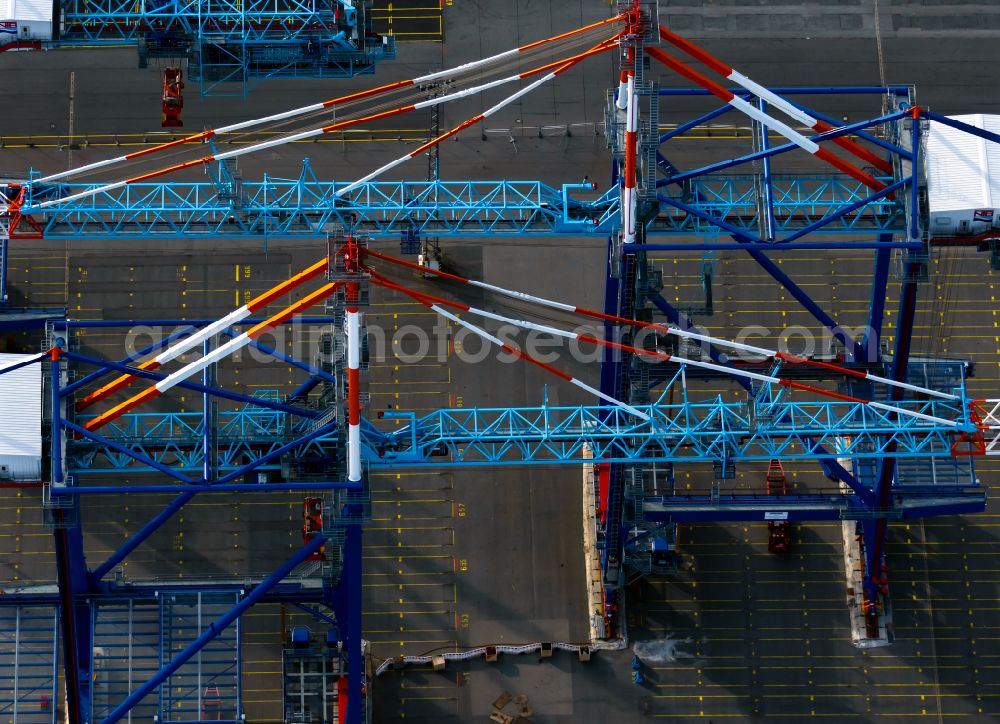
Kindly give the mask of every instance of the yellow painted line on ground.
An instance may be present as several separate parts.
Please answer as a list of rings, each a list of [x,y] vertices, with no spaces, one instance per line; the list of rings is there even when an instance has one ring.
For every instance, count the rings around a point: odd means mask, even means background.
[[[391,499],[378,499],[372,500],[372,504],[383,504],[396,505],[414,503],[428,504],[439,503],[444,503],[449,504],[453,501],[450,499],[402,499],[395,498]],[[412,490],[391,491],[394,492],[421,492]],[[381,493],[390,491],[379,491]]]
[[[451,560],[455,557],[451,555],[435,555],[397,556],[393,555],[383,556],[375,556],[363,555],[361,559],[374,561],[379,560],[391,560],[399,564],[403,564],[403,562],[412,559],[440,559]]]

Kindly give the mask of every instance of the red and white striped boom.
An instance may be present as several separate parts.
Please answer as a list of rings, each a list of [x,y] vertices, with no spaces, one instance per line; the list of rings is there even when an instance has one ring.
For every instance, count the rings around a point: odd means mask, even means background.
[[[913,392],[941,399],[958,400],[960,396],[882,377],[869,372],[855,370],[831,363],[816,361],[787,353],[684,330],[660,324],[630,319],[525,293],[470,279],[446,272],[425,267],[368,249],[364,254],[402,266],[481,288],[518,300],[561,311],[638,328],[644,328],[659,332],[795,364],[803,364]],[[813,391],[833,398],[866,402],[857,398],[853,398],[793,381],[699,360],[689,360],[667,355],[675,362],[798,389]],[[638,355],[659,356],[644,350],[635,350]],[[899,409],[901,413],[919,417],[919,413]],[[499,315],[484,312],[483,316],[495,318]],[[881,403],[871,402],[874,407],[884,407]],[[504,317],[504,321],[516,322]],[[523,325],[534,325],[528,321]],[[581,337],[581,341],[592,341]]]
[[[781,121],[770,116],[683,62],[655,47],[646,47],[646,53],[681,75],[696,83],[741,112],[781,135],[810,154],[834,167],[877,192],[885,189],[885,184],[861,169],[841,159]]]
[[[199,330],[190,336],[175,343],[162,352],[138,365],[139,369],[152,371],[192,349],[197,347],[207,340],[246,318],[306,282],[323,273],[328,265],[328,260],[324,258],[302,271],[266,291],[227,315]],[[78,412],[126,387],[136,378],[132,375],[124,374],[86,396],[77,402],[75,408]]]
[[[116,419],[144,402],[158,397],[182,381],[240,349],[274,327],[283,324],[295,316],[329,296],[337,289],[339,283],[328,283],[320,288],[285,308],[236,337],[173,373],[144,390],[87,422],[84,427],[89,430],[95,430]],[[210,326],[219,333],[233,322],[218,327],[224,320],[228,320],[231,315],[226,317]],[[206,340],[211,335],[201,337]]]
[[[724,77],[742,87],[804,125],[820,133],[835,129],[830,124],[815,118],[805,111],[739,72],[702,48],[661,25],[659,29],[660,37],[703,63]],[[892,165],[885,159],[878,156],[846,137],[838,137],[831,141],[862,160],[889,174],[893,172]]]
[[[509,59],[550,44],[577,36],[624,19],[624,14],[613,17],[474,61],[409,79],[402,80],[263,117],[239,122],[211,129],[163,144],[113,158],[99,161],[29,181],[26,185],[46,183],[144,157],[190,143],[203,142],[221,134],[237,132],[258,126],[283,121],[369,98],[389,92],[446,78],[453,78],[470,73],[488,65]],[[350,125],[386,117],[382,114],[374,114],[355,121]],[[310,137],[294,134],[287,142]],[[332,124],[338,128],[326,127],[332,130],[340,130],[348,125]],[[214,157],[204,157],[193,164],[210,161]],[[257,150],[270,147],[266,145],[258,145]],[[170,170],[187,167],[180,164]],[[408,108],[422,107],[417,104]]]

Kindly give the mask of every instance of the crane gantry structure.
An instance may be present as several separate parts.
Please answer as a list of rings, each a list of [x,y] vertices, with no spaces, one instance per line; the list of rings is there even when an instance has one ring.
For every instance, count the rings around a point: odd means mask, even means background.
[[[599,499],[607,635],[617,635],[623,587],[634,575],[650,572],[644,543],[687,521],[856,520],[869,635],[875,638],[887,591],[884,551],[887,523],[895,519],[982,511],[986,499],[971,467],[975,456],[1000,454],[1000,400],[970,398],[962,371],[935,384],[908,382],[917,287],[926,271],[928,245],[923,138],[928,123],[940,123],[996,144],[996,134],[918,107],[910,87],[767,89],[656,22],[656,3],[623,1],[611,19],[473,63],[238,125],[245,128],[302,117],[303,127],[233,151],[219,152],[209,130],[157,148],[8,186],[1,240],[28,238],[328,237],[327,256],[217,320],[175,320],[178,331],[116,362],[85,355],[74,347],[74,330],[123,323],[61,319],[50,324],[44,351],[0,370],[0,374],[34,363],[48,366],[51,478],[45,489],[45,511],[56,537],[57,585],[18,590],[0,598],[36,627],[59,622],[68,710],[73,721],[119,721],[138,706],[168,722],[195,710],[172,698],[192,658],[214,648],[214,676],[235,680],[226,716],[239,722],[239,616],[259,601],[291,601],[336,624],[342,645],[347,721],[360,722],[368,714],[361,621],[361,535],[370,504],[368,472],[380,468],[601,464],[606,468]],[[615,183],[595,201],[573,196],[588,184],[546,185],[536,181],[376,181],[377,176],[454,136],[594,55],[617,52],[621,72],[605,113]],[[592,405],[446,409],[362,416],[367,351],[363,312],[374,287],[392,290],[595,399]],[[196,495],[267,491],[324,491],[328,501],[322,529],[272,575],[253,581],[111,581],[108,575]],[[663,297],[646,255],[654,251],[742,249],[830,332],[841,348],[836,359],[819,359],[705,334]],[[604,307],[599,311],[415,264],[371,248],[369,242],[406,233],[447,237],[594,235],[608,238]],[[524,80],[509,97],[355,182],[319,182],[306,162],[299,178],[242,182],[226,162],[239,155],[336,130],[320,112],[343,107],[334,126],[368,122]],[[857,339],[768,257],[768,252],[803,249],[870,250],[873,268],[867,334]],[[138,490],[178,496],[103,562],[89,568],[83,547],[78,498]],[[670,162],[669,140],[733,109],[751,118],[755,152],[685,172]],[[309,375],[299,390],[283,399],[246,396],[213,383],[212,366],[246,345],[279,357]],[[476,317],[593,345],[604,352],[597,387],[490,334]],[[95,650],[108,648],[116,627],[132,628],[158,617],[159,663],[135,679],[130,658],[127,677],[105,687],[120,697],[94,698]],[[839,488],[797,494],[742,494],[725,489],[738,464],[817,459]],[[294,320],[331,325],[331,364],[290,357],[259,342],[263,332]],[[886,98],[886,111],[874,118],[842,126],[790,98],[822,94],[873,94]],[[659,99],[714,95],[725,105],[661,134]],[[148,166],[124,180],[86,184],[65,179],[157,159],[167,149],[192,156],[172,165]],[[140,406],[176,387],[202,395],[203,412],[137,412]],[[468,284],[536,310],[515,316],[449,298]],[[771,159],[798,150],[835,169],[828,175],[772,175]],[[674,467],[694,463],[713,466],[713,487],[704,493],[682,493],[673,488]],[[881,338],[887,286],[895,256],[902,291],[892,349]],[[744,390],[737,399],[699,398],[689,381],[699,377],[732,380]],[[171,639],[175,619],[191,611],[215,621],[182,647]],[[128,471],[154,471],[168,481],[141,486],[90,481]],[[602,323],[603,336],[575,332],[548,320],[552,312]],[[651,59],[693,82],[697,88],[660,88],[653,79]],[[156,178],[201,165],[214,170],[209,183],[152,182]],[[510,76],[508,62],[539,51],[569,54]],[[728,89],[664,49],[679,49],[738,87]],[[244,483],[247,472],[276,468],[291,471],[281,482]],[[414,89],[426,80],[448,80],[449,91],[418,101]],[[413,271],[438,277],[441,293],[416,290],[407,281]],[[326,545],[326,560],[307,575],[300,566]],[[920,476],[923,467],[949,462],[953,475]],[[218,415],[211,412],[214,397],[244,406]],[[285,294],[311,289],[305,296],[268,314]],[[757,160],[760,172],[736,177],[728,171]],[[302,392],[319,387],[319,403],[309,405]],[[775,109],[796,121],[795,128],[769,114]],[[181,354],[202,353],[177,369]],[[55,673],[44,684],[57,695]],[[771,146],[771,133],[789,142]],[[305,316],[322,303],[322,316]]]
[[[133,3],[110,0],[58,0],[52,5],[51,38],[29,44],[13,39],[12,47],[107,47],[136,44],[140,67],[146,67],[151,60],[187,65],[190,79],[198,82],[202,95],[245,95],[254,85],[267,78],[332,78],[374,73],[378,62],[396,57],[395,36],[373,32],[371,0],[214,0],[194,2],[175,2],[168,0],[143,0]]]

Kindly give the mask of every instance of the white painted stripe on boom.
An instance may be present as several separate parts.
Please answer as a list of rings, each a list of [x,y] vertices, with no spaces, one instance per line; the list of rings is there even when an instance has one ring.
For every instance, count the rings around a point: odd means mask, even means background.
[[[752,93],[796,120],[811,128],[817,123],[817,119],[812,117],[783,98],[757,83],[748,77],[734,70],[727,78],[748,90]]]
[[[248,307],[245,305],[204,327],[185,339],[179,341],[155,357],[155,361],[161,365],[165,364],[208,339],[222,332],[229,327],[250,316],[251,312]]]
[[[127,185],[127,181],[120,181],[93,189],[61,198],[30,205],[32,210],[42,208],[77,200],[120,188]]]
[[[900,382],[883,377],[875,375],[871,373],[866,373],[866,379],[885,384],[943,399],[957,400],[961,398],[956,395],[918,386],[904,382]]]
[[[390,162],[371,172],[367,175],[356,181],[351,183],[335,192],[336,197],[342,196],[357,188],[370,180],[395,167],[403,163],[412,157],[408,154]]]
[[[260,143],[247,146],[242,148],[213,155],[214,160],[218,161],[239,156],[273,147],[290,143],[323,134],[323,129],[319,128],[294,134],[289,136],[285,136]]]
[[[902,408],[889,405],[874,401],[870,401],[865,403],[872,407],[890,412],[896,413],[950,427],[958,427],[958,422]]]
[[[544,83],[556,77],[556,73],[552,72],[531,83],[489,109],[482,113],[482,117],[486,118],[504,108]]]
[[[576,312],[576,306],[546,299],[522,292],[507,289],[483,282],[475,280],[467,280],[469,284],[493,291],[500,294],[525,301],[537,303],[554,308],[570,312]]]
[[[818,145],[779,120],[773,118],[739,97],[735,97],[729,101],[730,105],[764,125],[768,128],[778,133],[793,143],[811,154],[815,154],[819,149]]]
[[[504,343],[498,338],[484,330],[466,321],[460,319],[460,318],[437,305],[431,305],[431,309],[446,318],[467,329],[477,335],[489,341],[498,346],[502,347]]]
[[[611,403],[619,407],[633,415],[645,421],[651,420],[650,416],[631,406],[575,378],[570,378],[570,381],[575,385],[593,394],[599,398]]]
[[[506,323],[526,329],[535,330],[557,336],[573,339],[579,339],[579,334],[570,331],[517,319],[503,316],[472,307],[468,311],[473,314],[497,321]]]
[[[520,80],[521,75],[513,75],[486,83],[481,85],[472,87],[447,95],[429,99],[412,104],[415,109],[421,109],[427,107],[444,103],[461,98],[502,85]]]
[[[321,103],[318,103],[256,119],[252,119],[221,127],[214,130],[216,135],[240,130],[257,125],[265,123],[283,120],[302,114],[323,110],[328,107]]]
[[[155,384],[155,388],[161,393],[165,392],[189,377],[201,371],[210,365],[237,351],[250,342],[249,336],[244,333],[212,350],[201,358],[193,361]]]
[[[520,53],[519,47],[482,59],[473,61],[451,68],[421,76],[413,79],[413,83],[417,84],[446,77],[450,75],[463,73],[489,63],[511,57]]]
[[[46,176],[29,181],[25,185],[30,186],[34,184],[45,183],[99,168],[128,160],[126,156],[121,156],[116,158],[99,161],[65,171]]]

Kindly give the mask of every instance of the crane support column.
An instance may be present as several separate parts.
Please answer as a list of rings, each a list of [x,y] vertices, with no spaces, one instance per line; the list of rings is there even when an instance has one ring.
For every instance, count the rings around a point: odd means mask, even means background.
[[[362,262],[368,240],[348,235],[330,235],[328,280],[342,285],[342,290],[331,301],[334,316],[340,316],[344,341],[344,357],[334,359],[335,375],[339,380],[337,418],[345,433],[339,470],[347,478],[349,489],[340,495],[335,495],[330,509],[337,511],[330,522],[333,538],[340,541],[342,566],[335,580],[324,577],[324,599],[335,612],[347,659],[347,685],[346,692],[345,721],[354,724],[364,721],[371,700],[365,692],[365,654],[362,639],[362,527],[370,514],[370,496],[366,469],[362,462],[361,406],[366,401],[362,391],[361,372],[366,369],[365,330],[361,308],[368,303],[369,270]]]
[[[80,525],[75,502],[61,495],[53,504],[50,491],[51,515],[50,522],[53,527],[60,609],[60,622],[63,650],[66,704],[69,721],[89,724],[91,711],[91,654],[89,605],[80,603],[79,597],[87,593],[89,586]],[[64,445],[61,426],[63,402],[61,398],[62,372],[60,361],[62,351],[59,346],[53,346],[49,352],[51,363],[51,487],[56,488],[66,487]]]
[[[917,287],[921,274],[922,260],[918,257],[919,252],[908,251],[903,263],[896,333],[890,377],[897,382],[906,382],[916,308]],[[883,562],[888,523],[884,515],[863,526],[865,547],[865,585],[867,590],[866,625],[869,637],[877,636],[880,597],[887,594],[887,571]],[[913,106],[910,120],[911,172],[909,187],[907,236],[910,242],[921,242],[921,213],[919,197],[921,155],[920,150],[921,123],[919,107]],[[883,459],[878,469],[873,493],[878,510],[884,513],[892,506],[892,491],[896,470],[895,458],[890,455]],[[903,397],[903,387],[893,386],[889,393],[890,404],[896,403]],[[888,452],[894,453],[897,447],[896,440],[888,442]]]

